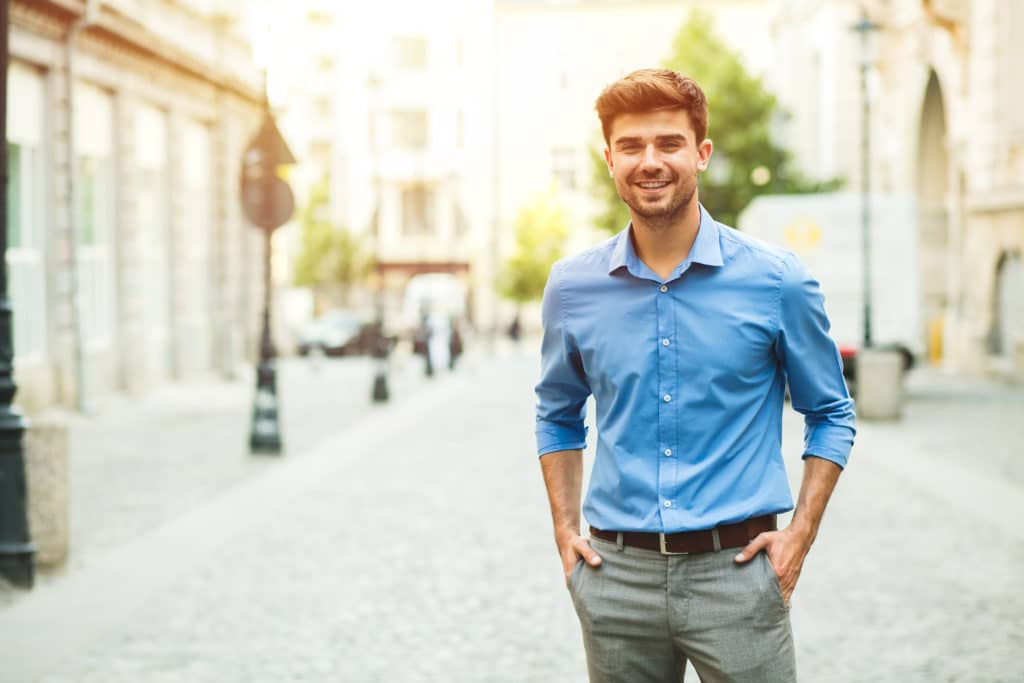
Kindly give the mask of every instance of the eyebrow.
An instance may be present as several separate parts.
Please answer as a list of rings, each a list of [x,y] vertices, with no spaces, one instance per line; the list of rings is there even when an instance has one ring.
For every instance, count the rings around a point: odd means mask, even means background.
[[[656,143],[675,142],[686,143],[687,140],[685,136],[681,134],[657,135],[655,141]],[[637,137],[623,137],[615,140],[615,146],[620,147],[631,144],[641,144],[641,138]]]

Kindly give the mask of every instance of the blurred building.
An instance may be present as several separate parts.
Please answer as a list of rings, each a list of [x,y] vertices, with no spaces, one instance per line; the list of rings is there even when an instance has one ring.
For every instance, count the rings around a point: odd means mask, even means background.
[[[871,140],[870,177],[872,191],[911,195],[916,203],[920,312],[931,356],[958,370],[1024,376],[1024,94],[1016,85],[1024,68],[1024,4],[1016,0],[797,0],[782,4],[773,31],[779,58],[767,78],[792,116],[781,128],[800,165],[813,175],[845,177],[854,191],[861,187],[861,99],[858,70],[862,58],[870,59]],[[851,27],[859,17],[861,4],[880,29],[865,56]]]
[[[237,195],[241,152],[258,124],[262,99],[262,77],[254,67],[244,19],[245,2],[117,0],[87,3],[81,0],[14,0],[10,7],[10,65],[8,73],[9,274],[13,302],[18,403],[30,412],[53,404],[75,405],[80,372],[88,401],[116,390],[137,392],[160,383],[210,372],[231,373],[247,349],[254,348],[261,294],[261,237],[243,220]]]
[[[449,272],[464,280],[474,294],[481,290],[478,266],[492,225],[489,116],[491,109],[489,3],[466,3],[453,0],[431,3],[383,1],[372,5],[309,0],[300,4],[298,32],[306,38],[292,57],[294,67],[281,75],[282,128],[293,143],[300,162],[295,174],[300,203],[313,183],[327,176],[331,190],[330,212],[333,225],[360,235],[375,256],[392,311],[398,309],[404,284],[416,273]]]
[[[304,39],[270,83],[272,96],[279,91],[283,130],[301,159],[295,175],[296,188],[306,188],[326,173],[330,178],[332,220],[337,226],[367,236],[376,252],[393,303],[412,274],[449,271],[464,279],[470,290],[470,313],[479,329],[508,323],[515,308],[498,300],[493,287],[498,267],[514,248],[514,222],[521,208],[554,186],[571,222],[570,252],[604,238],[589,228],[597,206],[588,189],[591,181],[589,150],[604,148],[592,103],[607,83],[635,68],[657,65],[669,55],[674,35],[696,7],[710,12],[728,42],[742,53],[757,74],[770,64],[771,43],[763,29],[775,9],[766,0],[678,1],[513,0],[418,2],[388,0],[370,5],[303,0],[294,12]]]

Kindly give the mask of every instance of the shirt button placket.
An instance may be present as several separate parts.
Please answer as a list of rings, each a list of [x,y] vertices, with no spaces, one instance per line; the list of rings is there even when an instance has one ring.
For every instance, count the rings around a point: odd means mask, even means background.
[[[671,467],[670,460],[664,460],[672,455],[671,445],[676,433],[673,404],[675,389],[675,358],[671,350],[675,324],[671,297],[656,296],[658,340],[659,380],[660,387],[659,426],[658,436],[660,443],[659,451],[663,456],[662,467]],[[666,482],[666,487],[659,490],[662,501],[662,511],[667,514],[673,507],[671,498],[673,492],[669,484],[675,477],[671,470],[667,470],[664,476],[660,477],[661,481]],[[669,288],[666,284],[661,284],[658,291],[662,294],[667,293]],[[671,525],[673,520],[663,519],[665,525]]]

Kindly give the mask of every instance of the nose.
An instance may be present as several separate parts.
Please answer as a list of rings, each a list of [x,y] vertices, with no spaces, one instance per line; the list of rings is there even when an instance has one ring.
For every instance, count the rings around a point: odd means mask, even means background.
[[[644,150],[640,165],[642,169],[652,169],[658,167],[658,161],[654,144],[648,144]]]

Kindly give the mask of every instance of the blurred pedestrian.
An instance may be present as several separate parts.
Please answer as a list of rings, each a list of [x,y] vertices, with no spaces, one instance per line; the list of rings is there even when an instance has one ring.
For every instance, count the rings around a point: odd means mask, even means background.
[[[792,253],[760,243],[714,220],[698,201],[697,175],[706,169],[712,154],[706,97],[696,82],[673,71],[646,68],[609,85],[595,102],[605,139],[607,168],[633,220],[615,238],[552,267],[543,301],[542,369],[537,391],[537,443],[564,574],[581,623],[591,681],[680,681],[688,659],[703,681],[795,681],[795,662],[788,603],[827,503],[853,444],[854,415],[818,284]],[[804,477],[792,522],[778,531],[775,516],[794,508],[781,452],[781,414],[787,377],[794,407],[805,415]],[[587,397],[594,394],[599,438],[583,512],[590,526],[589,540],[581,535],[579,514]]]
[[[518,342],[521,336],[521,325],[519,313],[517,311],[508,329],[508,337],[514,342]]]
[[[463,337],[458,320],[454,317],[450,319],[450,329],[451,331],[449,343],[450,352],[449,357],[449,369],[454,370],[456,363],[461,356],[464,350],[464,344]]]
[[[420,312],[420,316],[418,324],[414,330],[413,349],[414,354],[422,354],[424,361],[424,368],[425,376],[430,377],[434,376],[434,369],[429,351],[430,332],[429,316],[427,308],[422,308]]]
[[[428,336],[427,341],[427,355],[429,359],[429,364],[435,372],[451,367],[451,324],[448,315],[436,310],[430,314],[427,319]]]

